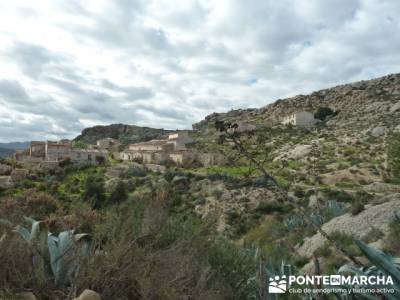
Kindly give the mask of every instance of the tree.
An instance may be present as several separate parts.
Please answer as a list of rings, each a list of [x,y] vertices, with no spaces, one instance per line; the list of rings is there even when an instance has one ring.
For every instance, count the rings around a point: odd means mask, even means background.
[[[87,145],[84,141],[80,140],[75,141],[73,143],[73,147],[76,148],[83,149],[87,149],[88,147],[88,143]]]
[[[318,108],[314,115],[314,118],[318,119],[322,121],[324,121],[328,116],[336,114],[335,113],[331,108],[327,107],[318,107]]]
[[[128,195],[125,183],[121,181],[119,181],[112,192],[108,200],[109,205],[110,204],[114,204],[119,203],[127,199],[128,197]]]
[[[86,180],[85,185],[85,191],[83,197],[84,200],[89,201],[92,203],[93,208],[97,209],[102,207],[104,205],[106,198],[105,194],[104,179],[102,176],[94,175],[89,175]]]
[[[390,172],[390,176],[392,181],[395,183],[400,183],[400,133],[395,133],[390,140],[389,146],[388,147],[387,156],[388,168]]]

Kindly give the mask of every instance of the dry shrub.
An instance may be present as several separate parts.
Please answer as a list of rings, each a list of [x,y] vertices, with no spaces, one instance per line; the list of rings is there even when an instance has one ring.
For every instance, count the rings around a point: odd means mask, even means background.
[[[51,232],[58,232],[68,230],[75,230],[75,232],[88,233],[90,234],[93,233],[97,224],[102,222],[102,217],[99,212],[93,209],[89,205],[81,207],[74,207],[70,209],[69,214],[64,216],[60,216],[57,214],[52,214],[44,220],[49,227]]]
[[[36,219],[43,219],[52,213],[56,212],[60,207],[56,200],[50,195],[44,192],[40,192],[35,189],[30,189],[25,191],[20,195],[13,197],[6,197],[0,200],[0,216],[9,219],[9,220],[19,222],[22,218],[22,216],[29,216]]]
[[[39,272],[38,265],[40,262],[35,254],[19,236],[15,233],[7,229],[5,237],[1,240],[0,245],[0,292],[5,291],[10,291],[14,293],[22,291],[32,291],[39,299],[48,300],[53,300],[57,299],[54,292],[56,290],[52,280],[44,272]],[[0,236],[5,232],[0,230]]]

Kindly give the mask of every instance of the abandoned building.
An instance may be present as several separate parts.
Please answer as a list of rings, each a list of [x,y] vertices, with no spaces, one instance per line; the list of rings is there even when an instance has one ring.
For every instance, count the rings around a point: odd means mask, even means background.
[[[120,144],[120,143],[117,139],[109,138],[103,138],[105,139],[101,139],[96,142],[96,146],[100,149],[104,149],[109,150],[113,147],[119,146]]]
[[[296,112],[291,114],[284,117],[281,123],[284,125],[290,125],[304,127],[311,126],[315,124],[316,122],[312,113],[306,111],[302,111],[300,112]]]
[[[135,161],[147,164],[163,164],[169,162],[179,166],[188,166],[194,164],[205,166],[209,166],[217,164],[225,164],[226,160],[224,156],[220,154],[210,153],[201,153],[187,146],[195,140],[189,136],[188,131],[178,131],[178,132],[171,134],[166,139],[153,140],[129,145],[128,148],[120,153],[120,159],[127,161]]]
[[[21,151],[17,151],[14,156],[16,161],[28,163],[58,162],[60,161],[69,159],[73,162],[92,163],[96,163],[107,158],[108,151],[96,149],[73,149],[71,140],[61,140],[59,141],[32,141],[29,149]]]
[[[187,131],[180,131],[169,135],[166,139],[154,140],[129,145],[127,150],[120,153],[120,157],[122,160],[133,161],[139,161],[145,163],[154,163],[161,164],[169,161],[181,166],[193,158],[193,153],[187,149],[187,144],[193,142],[193,139],[189,136]]]

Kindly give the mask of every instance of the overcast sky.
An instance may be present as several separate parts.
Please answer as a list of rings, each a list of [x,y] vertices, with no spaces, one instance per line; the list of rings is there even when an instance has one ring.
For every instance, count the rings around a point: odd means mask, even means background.
[[[142,0],[56,0],[14,1],[0,0],[0,142],[51,139],[76,136],[83,128],[99,124],[124,123],[170,129],[187,128],[210,113],[227,111],[231,109],[263,106],[279,98],[301,94],[343,83],[400,72],[400,0],[394,0]]]

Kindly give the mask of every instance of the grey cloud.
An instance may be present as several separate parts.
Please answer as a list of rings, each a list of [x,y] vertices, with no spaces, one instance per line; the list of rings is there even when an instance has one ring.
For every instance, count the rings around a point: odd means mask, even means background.
[[[26,92],[23,86],[18,82],[14,80],[0,80],[0,98],[4,99],[3,100],[3,101],[18,104],[30,105],[32,102],[30,98]]]
[[[154,96],[154,92],[151,89],[144,87],[127,86],[127,87],[120,86],[106,79],[105,79],[100,83],[103,87],[113,91],[120,92],[122,92],[126,94],[128,100],[147,99],[148,99]]]
[[[45,48],[41,46],[22,42],[15,42],[11,48],[6,51],[6,55],[11,59],[15,61],[23,71],[25,75],[26,75],[35,79],[38,79],[45,67],[51,63],[58,62],[62,61],[66,59],[65,55],[52,52]]]

